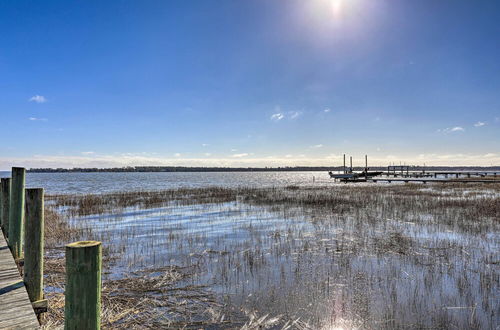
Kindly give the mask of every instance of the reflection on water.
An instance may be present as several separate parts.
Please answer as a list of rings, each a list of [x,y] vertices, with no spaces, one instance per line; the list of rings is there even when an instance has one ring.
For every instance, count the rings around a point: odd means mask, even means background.
[[[310,213],[300,208],[280,207],[273,208],[250,205],[240,202],[220,203],[222,204],[184,205],[170,204],[164,207],[145,210],[132,208],[115,215],[90,216],[72,220],[77,226],[92,228],[92,238],[102,240],[109,251],[118,258],[107,276],[119,278],[131,271],[168,265],[194,267],[197,276],[188,279],[194,284],[206,284],[224,304],[227,318],[238,318],[242,310],[256,311],[260,315],[280,316],[283,324],[287,321],[302,320],[315,329],[424,327],[493,328],[498,324],[498,298],[499,280],[498,265],[485,263],[500,250],[499,234],[475,235],[458,230],[453,232],[430,221],[431,215],[415,215],[402,221],[395,219],[368,222],[365,216],[341,216],[329,213]]]

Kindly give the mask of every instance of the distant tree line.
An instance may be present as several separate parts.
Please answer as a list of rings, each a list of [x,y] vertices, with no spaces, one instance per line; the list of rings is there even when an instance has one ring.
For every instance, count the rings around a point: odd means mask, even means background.
[[[27,172],[36,173],[53,173],[76,172],[84,173],[87,172],[269,172],[292,171],[343,171],[343,166],[332,167],[322,166],[298,166],[292,167],[288,166],[280,167],[194,167],[172,166],[137,166],[133,167],[107,168],[73,168],[69,169],[63,168],[31,168]],[[438,166],[430,166],[424,167],[415,166],[410,168],[411,171],[463,171],[500,171],[500,166],[481,167],[473,166],[468,167]],[[370,170],[386,171],[388,167],[382,167],[370,167]],[[354,167],[353,170],[360,171],[365,167]]]

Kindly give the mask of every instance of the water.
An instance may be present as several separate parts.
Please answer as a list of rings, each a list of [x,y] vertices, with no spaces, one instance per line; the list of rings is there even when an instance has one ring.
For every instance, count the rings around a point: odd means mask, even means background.
[[[308,171],[306,172],[176,172],[172,173],[161,172],[99,173],[28,173],[26,179],[26,187],[43,187],[49,194],[70,193],[100,193],[120,191],[169,189],[174,188],[194,188],[214,186],[231,187],[245,186],[260,187],[296,185],[308,185],[313,183],[313,177],[315,184],[332,184],[333,180],[329,178],[328,173],[324,171],[318,172]],[[8,177],[10,172],[0,172],[0,177]]]
[[[225,303],[224,314],[234,319],[240,310],[255,310],[261,315],[281,316],[283,321],[300,319],[305,320],[315,328],[327,329],[336,328],[368,328],[431,327],[448,323],[460,327],[473,325],[481,328],[489,328],[494,325],[498,303],[495,299],[497,286],[484,280],[489,277],[495,278],[494,271],[482,261],[500,248],[495,234],[489,238],[464,231],[453,232],[432,222],[433,215],[415,214],[404,221],[387,219],[375,222],[367,220],[363,214],[352,217],[340,217],[329,212],[309,212],[299,207],[265,207],[234,201],[197,205],[180,205],[175,203],[147,210],[131,207],[114,214],[93,215],[72,219],[73,225],[92,229],[91,236],[85,238],[101,240],[112,255],[118,256],[106,277],[119,278],[131,272],[171,265],[197,270],[195,278],[190,278],[187,284],[203,285]],[[387,233],[399,232],[410,240],[407,248],[399,253],[383,251],[390,242]]]

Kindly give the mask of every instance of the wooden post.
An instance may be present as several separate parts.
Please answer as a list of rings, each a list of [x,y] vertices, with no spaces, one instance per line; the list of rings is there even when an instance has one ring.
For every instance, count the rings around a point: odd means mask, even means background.
[[[5,236],[8,237],[9,225],[9,216],[10,200],[11,182],[11,178],[1,178],[0,195],[1,193],[1,211],[0,215],[1,219],[1,223]]]
[[[350,169],[349,173],[352,173],[352,156],[350,156]]]
[[[344,153],[343,158],[343,162],[344,174],[346,174],[346,158]]]
[[[23,257],[23,253],[22,249],[23,245],[23,230],[24,206],[25,172],[25,168],[13,167],[12,170],[11,193],[10,199],[9,220],[9,244],[14,258],[19,259]]]
[[[44,247],[44,191],[42,188],[26,189],[26,203],[25,236],[24,240],[25,244],[24,263],[24,280],[31,302],[35,302],[43,300],[43,269]]]
[[[365,155],[365,178],[367,181],[368,177],[368,173],[367,175],[368,171],[368,168],[367,155]]]
[[[101,242],[93,241],[82,241],[66,245],[66,280],[65,303],[65,329],[100,329],[101,293],[101,267],[102,251]]]

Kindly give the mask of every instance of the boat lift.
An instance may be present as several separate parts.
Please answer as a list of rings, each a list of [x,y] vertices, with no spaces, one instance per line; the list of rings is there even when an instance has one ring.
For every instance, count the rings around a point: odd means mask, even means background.
[[[352,164],[352,156],[350,156],[350,166],[347,170],[346,165],[346,156],[344,153],[343,158],[343,173],[339,174],[340,173],[334,173],[331,171],[328,172],[331,178],[345,182],[364,182],[373,177],[384,173],[380,171],[374,171],[370,172],[368,166],[367,154],[365,157],[365,167],[363,171],[359,172],[354,172]]]

